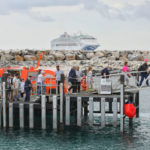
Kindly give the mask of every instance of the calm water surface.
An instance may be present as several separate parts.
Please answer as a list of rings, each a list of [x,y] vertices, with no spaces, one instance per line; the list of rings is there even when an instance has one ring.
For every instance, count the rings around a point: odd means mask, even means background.
[[[81,128],[73,127],[66,128],[64,132],[60,131],[55,132],[51,130],[36,130],[6,129],[8,130],[0,129],[0,150],[60,150],[58,149],[67,150],[72,149],[72,150],[76,149],[85,150],[122,150],[128,149],[133,150],[150,150],[150,103],[149,90],[146,91],[140,91],[140,118],[134,120],[134,124],[132,130],[128,126],[128,119],[126,119],[125,126],[125,133],[123,136],[120,132],[120,128],[108,127],[103,128],[97,127],[93,127],[85,126]]]

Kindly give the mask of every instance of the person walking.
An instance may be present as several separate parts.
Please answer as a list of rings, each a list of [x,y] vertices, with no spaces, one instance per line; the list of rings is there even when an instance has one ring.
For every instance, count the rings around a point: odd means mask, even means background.
[[[148,63],[147,65],[148,59],[144,59],[144,64],[143,64],[139,67],[138,71],[141,71],[140,76],[141,74],[141,79],[139,85],[140,87],[142,84],[144,79],[146,79],[146,83],[148,87],[149,86],[149,82],[148,82],[147,78],[149,74],[147,71],[148,71]]]
[[[25,82],[25,89],[24,87],[26,96],[25,99],[25,101],[28,101],[29,103],[30,99],[30,92],[32,88],[31,77],[30,75]]]
[[[79,66],[77,66],[76,70],[77,82],[77,92],[80,93],[80,89],[81,81],[81,72],[79,70]]]
[[[76,93],[77,89],[76,87],[77,81],[76,71],[76,67],[74,66],[74,67],[70,69],[72,70],[70,70],[68,79],[71,84],[70,88],[68,89],[69,93],[72,88],[73,90],[72,94],[73,93]]]
[[[122,70],[126,83],[126,86],[130,85],[129,84],[129,79],[131,76],[131,74],[129,72],[128,62],[125,62],[123,67]]]
[[[55,75],[56,79],[56,86],[57,86],[56,91],[57,95],[60,91],[59,92],[60,87],[61,75],[61,74],[65,74],[64,73],[61,69],[60,71],[60,68],[58,64],[56,67]]]

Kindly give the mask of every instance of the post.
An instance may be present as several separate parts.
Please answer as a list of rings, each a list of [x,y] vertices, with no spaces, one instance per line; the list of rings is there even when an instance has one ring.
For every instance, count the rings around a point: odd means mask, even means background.
[[[34,127],[34,104],[32,103],[30,104],[29,105],[29,128],[33,129]]]
[[[115,126],[116,128],[117,124],[117,115],[118,111],[117,98],[114,98],[113,101],[113,126]]]
[[[120,102],[121,106],[120,115],[120,130],[123,134],[124,130],[124,102],[125,104],[124,99],[124,75],[121,75],[121,81],[120,79],[121,83],[120,94]]]
[[[9,127],[13,127],[13,103],[9,103]]]
[[[64,99],[63,88],[63,83],[60,83],[60,123],[63,123],[63,110],[64,112],[63,108],[63,104],[64,100],[62,99]]]
[[[46,99],[45,95],[42,95],[41,109],[41,113],[42,119],[41,117],[42,125],[42,129],[46,129]]]
[[[20,124],[20,128],[24,128],[24,105],[25,104],[21,103],[19,105],[19,112]]]
[[[89,122],[91,126],[94,122],[94,119],[93,114],[94,108],[93,97],[89,97]]]
[[[57,129],[57,96],[55,94],[53,97],[53,129]]]
[[[101,126],[104,127],[105,127],[105,98],[101,98]]]
[[[77,126],[81,126],[82,122],[81,120],[82,120],[81,116],[82,117],[81,111],[82,105],[81,107],[82,103],[81,97],[77,97]]]
[[[70,125],[70,96],[67,96],[66,99],[66,125]]]
[[[5,82],[3,82],[3,127],[6,127],[6,95]]]

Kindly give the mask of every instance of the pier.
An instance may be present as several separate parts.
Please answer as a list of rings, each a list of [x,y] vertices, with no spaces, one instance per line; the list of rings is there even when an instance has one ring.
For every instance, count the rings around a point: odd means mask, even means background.
[[[110,94],[99,94],[92,92],[82,91],[81,93],[71,94],[64,94],[64,81],[60,85],[60,94],[41,94],[40,98],[38,99],[34,96],[30,102],[18,101],[7,101],[6,94],[5,83],[3,83],[3,96],[0,104],[1,108],[0,113],[0,126],[4,128],[12,128],[16,126],[22,128],[28,128],[33,129],[37,126],[43,129],[47,129],[47,125],[51,124],[53,130],[57,130],[62,127],[74,125],[81,127],[85,125],[95,126],[99,126],[102,128],[108,125],[114,127],[120,127],[120,132],[124,132],[125,129],[124,124],[125,119],[129,119],[129,125],[132,126],[132,119],[126,117],[124,113],[124,105],[126,101],[130,99],[136,107],[136,117],[139,117],[139,89],[133,88],[130,91],[129,88],[125,88],[124,84],[121,80],[120,90],[115,90]],[[108,113],[112,118],[111,125],[106,123],[107,115]],[[99,122],[95,124],[94,118],[94,114],[98,114],[99,118]],[[95,103],[100,106],[98,110],[94,110]],[[35,118],[40,118],[40,124],[35,121]],[[52,116],[52,119],[48,119],[48,115]]]

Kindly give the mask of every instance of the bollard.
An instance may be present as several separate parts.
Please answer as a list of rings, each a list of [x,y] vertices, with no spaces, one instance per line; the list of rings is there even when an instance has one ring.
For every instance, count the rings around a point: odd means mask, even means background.
[[[34,104],[30,103],[29,106],[29,128],[33,129],[34,127]]]
[[[19,105],[19,112],[20,124],[20,128],[24,128],[24,105],[25,104],[21,103]]]
[[[42,115],[41,120],[42,124],[41,122],[42,126],[42,129],[46,129],[46,99],[45,95],[42,95],[41,109],[41,117]]]
[[[53,97],[53,129],[57,129],[57,96],[55,94]]]
[[[93,97],[89,97],[89,123],[91,126],[94,122],[94,119],[93,114],[94,108]]]
[[[66,99],[66,125],[70,125],[70,96],[67,96]]]
[[[9,103],[9,127],[13,127],[13,103]]]

